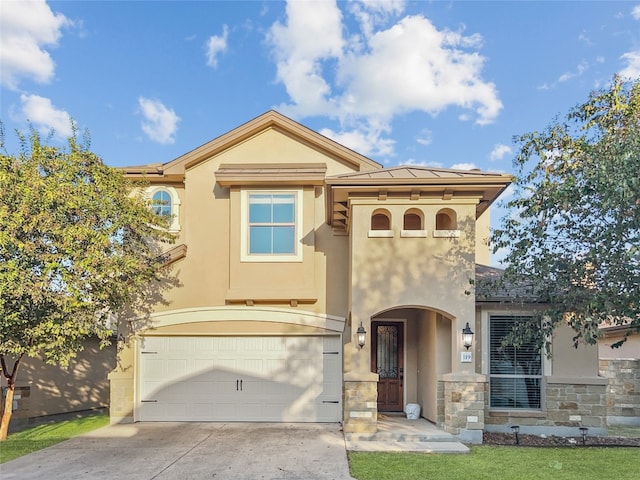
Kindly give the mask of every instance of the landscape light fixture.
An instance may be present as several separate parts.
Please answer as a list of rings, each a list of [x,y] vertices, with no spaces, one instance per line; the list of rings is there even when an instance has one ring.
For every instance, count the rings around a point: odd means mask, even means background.
[[[584,427],[579,427],[580,432],[582,437],[582,442],[584,446],[586,443],[586,437],[588,432],[588,428],[583,426]]]
[[[357,342],[360,349],[364,347],[366,340],[366,331],[363,326],[362,321],[361,321],[357,330]]]
[[[472,345],[473,337],[474,333],[471,329],[469,323],[467,322],[465,327],[462,331],[462,334],[463,344],[467,351]]]
[[[515,435],[516,445],[519,445],[519,425],[514,425],[510,427]]]

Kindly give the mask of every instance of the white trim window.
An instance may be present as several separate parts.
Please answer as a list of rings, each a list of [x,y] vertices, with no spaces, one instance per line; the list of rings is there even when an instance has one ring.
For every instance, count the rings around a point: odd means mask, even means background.
[[[500,410],[506,409],[537,410],[542,410],[543,364],[543,355],[536,344],[532,341],[516,347],[508,345],[503,345],[503,340],[509,336],[517,322],[530,322],[535,321],[529,316],[505,315],[491,315],[489,319],[490,334],[489,338],[490,408]]]
[[[167,216],[170,220],[169,231],[173,233],[179,232],[181,228],[179,220],[180,204],[181,204],[179,196],[175,188],[170,186],[155,186],[147,188],[146,195],[150,202],[152,211],[158,215]]]
[[[172,213],[172,202],[170,194],[165,190],[158,190],[153,194],[152,201],[152,209],[155,214],[159,216],[165,216],[171,219]]]
[[[245,191],[243,197],[242,220],[243,230],[242,261],[302,261],[302,255],[300,244],[302,228],[301,209],[301,191],[293,191]]]

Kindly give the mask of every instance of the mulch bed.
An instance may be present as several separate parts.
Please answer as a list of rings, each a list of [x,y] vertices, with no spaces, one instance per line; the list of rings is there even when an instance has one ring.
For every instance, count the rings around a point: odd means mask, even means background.
[[[582,436],[579,435],[571,437],[551,436],[545,436],[522,434],[518,434],[519,446],[538,447],[581,447],[585,446],[612,447],[640,447],[640,438],[609,436],[587,436],[583,445]],[[484,432],[483,437],[483,444],[488,445],[505,445],[512,446],[516,445],[516,438],[514,433],[504,433]]]

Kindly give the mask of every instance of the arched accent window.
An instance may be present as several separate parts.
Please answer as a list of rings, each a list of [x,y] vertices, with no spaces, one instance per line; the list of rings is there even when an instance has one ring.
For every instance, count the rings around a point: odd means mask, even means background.
[[[423,218],[421,212],[414,210],[409,210],[404,214],[403,223],[403,230],[424,230],[423,223]]]
[[[449,208],[445,208],[438,211],[436,215],[436,230],[457,230],[457,216],[455,211]]]
[[[371,220],[371,230],[391,230],[390,221],[390,216],[388,212],[382,211],[377,211],[372,214]]]
[[[146,197],[149,199],[151,208],[155,214],[169,217],[171,219],[169,231],[174,233],[180,231],[180,206],[181,202],[177,191],[173,186],[156,186],[148,187],[146,191]]]
[[[370,237],[386,237],[388,238],[393,237],[393,232],[391,224],[391,215],[388,210],[382,209],[377,209],[372,213],[370,229],[368,235]]]
[[[426,237],[427,235],[424,224],[424,215],[421,209],[412,208],[404,212],[403,221],[403,227],[401,231],[401,237]]]
[[[460,236],[460,232],[458,229],[456,212],[453,209],[445,208],[438,211],[436,215],[436,228],[433,234],[435,237],[454,238]]]
[[[157,215],[171,217],[172,215],[172,204],[171,195],[165,190],[158,190],[153,194],[152,201],[152,206],[153,212]]]

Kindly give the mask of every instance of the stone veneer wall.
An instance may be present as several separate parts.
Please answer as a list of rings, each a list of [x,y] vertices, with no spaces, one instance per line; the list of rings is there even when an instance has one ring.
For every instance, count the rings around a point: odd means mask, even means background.
[[[572,435],[576,434],[577,428],[582,426],[589,427],[590,435],[606,434],[606,413],[607,383],[605,379],[572,381],[549,378],[545,388],[545,407],[543,411],[489,411],[486,420],[486,431],[492,431],[511,432],[510,425],[520,425],[520,433],[541,434]]]
[[[438,422],[438,426],[447,432],[458,436],[461,440],[472,443],[482,443],[482,433],[485,423],[485,410],[487,386],[486,381],[470,381],[462,379],[446,379],[438,383],[438,397],[442,388],[442,394],[444,416],[442,423]],[[437,411],[440,412],[440,400]]]
[[[377,429],[377,382],[373,381],[344,381],[343,405],[344,407],[343,418],[344,416],[343,428],[345,433],[375,433]]]
[[[600,369],[600,375],[608,379],[606,410],[607,423],[611,425],[617,424],[630,425],[640,425],[640,359],[600,359],[599,365]]]
[[[437,383],[436,402],[437,400],[436,424],[439,428],[444,429],[445,417],[445,390],[443,381],[438,381]]]

